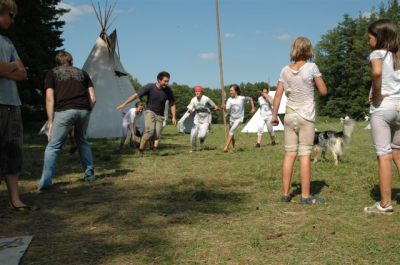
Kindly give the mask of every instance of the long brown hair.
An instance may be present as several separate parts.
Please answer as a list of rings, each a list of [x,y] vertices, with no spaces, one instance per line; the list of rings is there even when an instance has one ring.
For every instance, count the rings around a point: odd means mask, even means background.
[[[375,50],[382,49],[392,53],[393,57],[393,65],[395,70],[400,69],[400,60],[399,43],[396,25],[390,20],[386,19],[382,19],[374,22],[368,28],[368,33],[374,36],[377,40]]]

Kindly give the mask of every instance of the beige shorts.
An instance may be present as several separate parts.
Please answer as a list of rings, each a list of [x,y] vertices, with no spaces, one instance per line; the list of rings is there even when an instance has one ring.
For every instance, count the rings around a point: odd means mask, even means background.
[[[292,113],[286,113],[284,120],[284,132],[285,152],[297,152],[299,156],[306,156],[311,154],[313,146],[314,141],[315,129],[315,123],[304,119],[298,114],[296,112]]]

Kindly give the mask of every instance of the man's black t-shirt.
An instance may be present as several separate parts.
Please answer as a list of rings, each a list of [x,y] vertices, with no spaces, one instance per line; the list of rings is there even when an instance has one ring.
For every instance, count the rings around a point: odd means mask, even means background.
[[[169,102],[170,106],[176,105],[175,104],[175,98],[171,88],[169,87],[163,88],[159,88],[154,84],[149,84],[141,88],[138,92],[138,94],[141,99],[145,96],[147,96],[147,102],[146,107],[147,109],[152,111],[156,114],[162,116],[164,116],[165,106],[167,99]]]
[[[90,110],[91,106],[89,98],[89,92],[88,88],[94,86],[88,74],[84,71],[80,69],[70,66],[61,66],[53,69],[47,73],[45,80],[45,89],[54,89],[55,105],[55,111],[62,111],[72,109],[81,109]]]

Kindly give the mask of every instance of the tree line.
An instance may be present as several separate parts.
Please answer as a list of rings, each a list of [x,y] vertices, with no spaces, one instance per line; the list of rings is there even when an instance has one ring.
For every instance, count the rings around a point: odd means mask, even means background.
[[[328,97],[320,97],[316,96],[319,115],[336,117],[348,115],[354,118],[361,118],[363,113],[368,113],[368,94],[370,87],[370,71],[368,56],[370,52],[367,42],[367,28],[370,23],[381,18],[389,18],[400,27],[400,9],[398,0],[390,0],[373,9],[369,14],[360,14],[356,17],[345,15],[340,23],[323,35],[320,41],[316,44],[314,61],[318,64],[329,89]],[[36,1],[16,0],[19,9],[19,13],[12,28],[6,32],[0,32],[10,37],[14,43],[20,56],[28,70],[29,79],[19,83],[19,90],[25,111],[39,112],[43,114],[43,97],[40,92],[43,86],[44,74],[54,66],[54,58],[56,51],[63,46],[62,34],[65,23],[59,19],[67,10],[57,7],[61,0],[40,0]],[[186,105],[194,95],[191,87],[174,83],[172,87],[179,99],[177,107],[179,117],[186,111]],[[257,83],[244,83],[240,84],[243,94],[257,99],[260,89],[268,84],[264,82]],[[221,104],[221,94],[219,89],[206,88],[206,94],[219,105]],[[214,122],[222,122],[221,112],[212,114]],[[140,87],[138,80],[133,80],[135,89]],[[250,112],[246,112],[246,119],[249,119]]]

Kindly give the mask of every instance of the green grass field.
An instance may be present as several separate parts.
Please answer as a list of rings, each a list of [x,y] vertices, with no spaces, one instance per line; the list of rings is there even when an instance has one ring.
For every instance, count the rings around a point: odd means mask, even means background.
[[[127,146],[124,155],[116,154],[118,140],[93,140],[93,148],[99,180],[89,184],[81,181],[82,175],[78,155],[69,155],[66,148],[60,156],[54,190],[41,194],[36,189],[36,183],[40,176],[46,139],[32,134],[25,136],[26,149],[24,170],[20,180],[21,191],[25,200],[41,206],[41,210],[29,213],[17,213],[7,208],[7,195],[4,183],[0,186],[1,204],[0,236],[34,235],[34,239],[22,263],[42,265],[57,264],[280,264],[399,264],[400,242],[400,200],[400,181],[398,174],[394,174],[393,193],[396,213],[391,216],[366,215],[362,207],[372,204],[379,196],[376,161],[368,130],[364,130],[365,122],[360,122],[339,166],[334,166],[331,159],[313,164],[312,191],[326,197],[327,204],[319,206],[304,206],[299,204],[299,177],[297,164],[293,181],[294,203],[279,203],[281,186],[280,169],[283,152],[283,133],[278,133],[279,145],[273,147],[264,142],[261,149],[254,149],[256,135],[238,133],[236,152],[223,154],[223,128],[219,125],[214,126],[203,150],[189,155],[189,136],[177,134],[175,128],[169,127],[165,130],[161,150],[154,154],[149,152],[142,158],[137,158]],[[321,118],[317,129],[340,129],[339,122]]]

